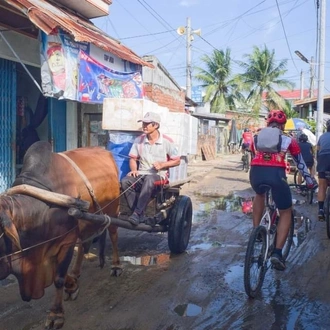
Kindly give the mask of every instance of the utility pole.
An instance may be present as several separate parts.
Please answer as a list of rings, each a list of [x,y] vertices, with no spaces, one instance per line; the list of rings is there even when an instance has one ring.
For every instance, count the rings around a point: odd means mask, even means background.
[[[180,35],[186,34],[186,96],[191,99],[191,84],[192,76],[191,57],[191,43],[194,39],[193,35],[195,34],[199,36],[201,36],[201,29],[193,30],[191,28],[191,22],[190,17],[187,17],[187,26],[185,27],[182,26],[177,29],[177,33]]]
[[[191,75],[192,73],[191,66],[191,22],[190,17],[187,17],[187,21],[186,38],[186,94],[189,99],[191,99]]]
[[[310,84],[309,97],[312,98],[314,97],[314,59],[312,55],[310,63]]]
[[[304,74],[302,70],[301,69],[300,78],[300,99],[303,100],[304,98]]]
[[[320,18],[319,41],[319,58],[318,65],[319,63],[318,72],[318,88],[317,107],[316,140],[318,141],[319,137],[323,134],[323,123],[324,101],[324,75],[325,53],[325,31],[326,23],[325,25],[326,17],[326,0],[320,0]]]

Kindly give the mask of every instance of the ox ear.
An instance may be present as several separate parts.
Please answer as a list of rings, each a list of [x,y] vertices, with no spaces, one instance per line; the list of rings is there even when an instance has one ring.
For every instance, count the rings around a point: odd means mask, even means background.
[[[1,213],[0,216],[0,227],[1,225],[3,229],[5,234],[19,250],[22,250],[18,233],[16,227],[12,221],[5,213]]]

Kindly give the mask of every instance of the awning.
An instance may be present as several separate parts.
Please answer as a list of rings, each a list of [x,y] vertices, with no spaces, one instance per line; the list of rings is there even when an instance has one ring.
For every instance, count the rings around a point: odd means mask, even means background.
[[[154,68],[152,64],[142,60],[139,56],[116,40],[107,35],[90,21],[72,13],[68,10],[49,3],[43,0],[3,0],[7,3],[22,12],[31,22],[48,35],[56,28],[60,28],[72,35],[74,40],[78,42],[86,42],[91,43],[98,47],[103,49],[123,59],[133,63]]]

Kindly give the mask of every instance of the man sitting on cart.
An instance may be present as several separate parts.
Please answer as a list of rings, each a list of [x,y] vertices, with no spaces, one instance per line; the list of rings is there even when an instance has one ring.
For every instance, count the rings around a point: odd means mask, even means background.
[[[127,201],[128,205],[133,212],[128,221],[134,225],[138,225],[139,223],[144,221],[144,212],[154,191],[156,183],[162,183],[166,182],[168,173],[168,168],[180,165],[180,156],[176,147],[171,138],[159,132],[160,124],[160,117],[157,113],[149,112],[138,122],[142,122],[142,127],[144,134],[136,138],[129,153],[130,161],[129,159],[130,172],[121,180],[121,186]]]

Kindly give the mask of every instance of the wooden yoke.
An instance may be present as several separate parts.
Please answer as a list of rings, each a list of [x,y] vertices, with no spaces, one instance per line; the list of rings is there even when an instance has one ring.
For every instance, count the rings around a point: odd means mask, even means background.
[[[86,211],[88,211],[90,204],[89,202],[80,199],[65,195],[49,191],[25,184],[22,184],[8,189],[4,194],[9,196],[17,194],[21,194],[26,195],[37,198],[37,199],[60,206],[68,208],[73,207]]]

